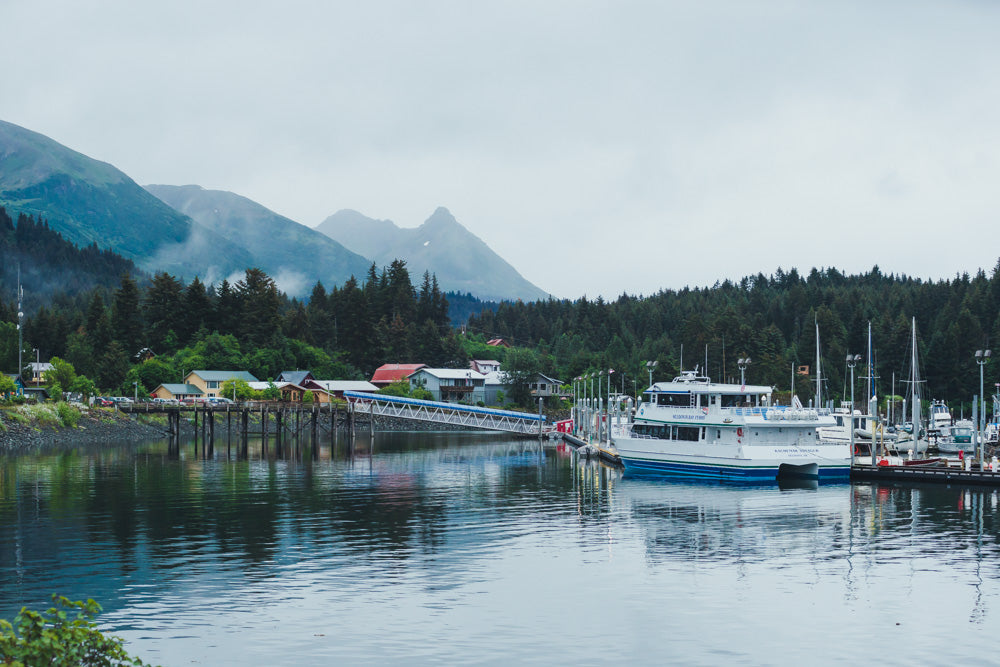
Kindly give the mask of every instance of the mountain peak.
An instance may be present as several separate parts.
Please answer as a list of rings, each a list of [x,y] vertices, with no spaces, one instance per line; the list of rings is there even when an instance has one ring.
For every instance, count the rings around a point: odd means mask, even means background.
[[[499,300],[510,299],[536,300],[545,298],[547,294],[526,280],[510,265],[456,219],[446,207],[439,207],[418,228],[400,228],[391,222],[374,220],[355,211],[341,210],[328,218],[316,229],[341,242],[353,251],[370,258],[377,265],[386,266],[397,258],[405,260],[412,276],[428,271],[435,274],[444,291],[470,292],[482,298]]]
[[[454,217],[446,207],[438,207],[430,217],[423,223],[422,227],[428,227],[438,229],[452,226],[456,226],[464,228]]]

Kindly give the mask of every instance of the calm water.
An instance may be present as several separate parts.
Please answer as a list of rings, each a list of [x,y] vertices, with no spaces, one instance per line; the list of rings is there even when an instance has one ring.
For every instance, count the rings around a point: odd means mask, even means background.
[[[738,487],[631,479],[552,446],[485,435],[376,434],[374,446],[365,440],[277,454],[252,442],[247,459],[218,446],[209,458],[189,443],[171,454],[165,442],[0,458],[0,617],[11,619],[22,604],[43,608],[52,592],[103,603],[102,626],[128,639],[130,650],[148,661],[168,665],[292,665],[379,663],[510,663],[769,664],[823,663],[946,664],[1000,661],[1000,579],[998,493],[933,486],[912,487],[837,485],[814,488]]]

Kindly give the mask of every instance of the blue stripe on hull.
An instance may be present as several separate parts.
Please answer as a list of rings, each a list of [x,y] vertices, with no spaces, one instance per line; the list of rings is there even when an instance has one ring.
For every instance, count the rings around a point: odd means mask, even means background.
[[[622,460],[626,473],[704,479],[756,482],[768,482],[777,480],[779,471],[778,467],[761,467],[717,466],[702,464],[687,464],[678,462],[641,459],[627,459],[623,457]],[[817,477],[822,480],[847,479],[849,475],[849,465],[818,468]]]

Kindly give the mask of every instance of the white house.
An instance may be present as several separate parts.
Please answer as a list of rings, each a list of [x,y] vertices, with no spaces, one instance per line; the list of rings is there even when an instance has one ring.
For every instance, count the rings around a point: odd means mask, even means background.
[[[414,372],[408,376],[411,390],[421,387],[431,392],[433,400],[445,402],[473,404],[485,401],[485,375],[469,369],[437,369],[424,367]]]

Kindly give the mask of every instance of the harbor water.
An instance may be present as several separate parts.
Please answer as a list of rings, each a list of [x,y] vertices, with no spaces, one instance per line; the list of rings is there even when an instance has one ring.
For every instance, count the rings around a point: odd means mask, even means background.
[[[100,626],[126,639],[128,650],[148,662],[164,665],[461,664],[853,664],[874,659],[886,664],[989,663],[998,661],[1000,614],[1000,496],[996,490],[883,484],[733,486],[633,478],[597,462],[580,460],[561,445],[486,434],[378,433],[349,445],[343,440],[314,447],[251,443],[246,454],[222,442],[208,453],[189,441],[172,450],[166,442],[120,444],[0,457],[0,617],[11,620],[21,606],[46,608],[51,593],[101,602]]]

